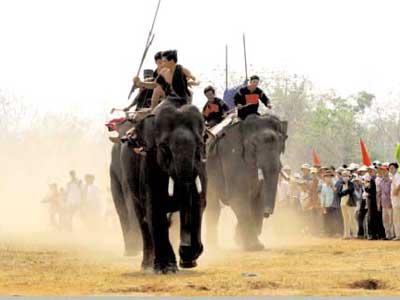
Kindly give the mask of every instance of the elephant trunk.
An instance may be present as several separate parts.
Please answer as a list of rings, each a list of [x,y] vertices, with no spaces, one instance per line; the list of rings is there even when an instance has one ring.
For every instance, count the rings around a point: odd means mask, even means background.
[[[264,177],[262,185],[262,193],[264,208],[264,216],[267,217],[273,213],[275,205],[276,199],[278,180],[279,175],[279,171],[275,172],[267,172],[263,171]]]
[[[264,216],[267,217],[273,213],[275,205],[279,175],[280,171],[280,164],[279,153],[270,153],[269,157],[259,161],[258,168],[258,179],[261,185],[261,194],[264,212]]]

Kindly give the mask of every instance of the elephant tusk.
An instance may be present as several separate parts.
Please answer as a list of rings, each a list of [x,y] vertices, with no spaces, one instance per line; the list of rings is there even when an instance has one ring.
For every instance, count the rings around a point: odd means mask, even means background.
[[[172,178],[170,177],[169,176],[168,189],[168,194],[171,198],[174,194],[174,182]]]
[[[261,169],[258,169],[258,180],[260,181],[264,180],[264,178],[263,173]]]
[[[201,181],[199,176],[197,176],[195,180],[195,185],[198,193],[200,194],[202,191],[202,186]]]

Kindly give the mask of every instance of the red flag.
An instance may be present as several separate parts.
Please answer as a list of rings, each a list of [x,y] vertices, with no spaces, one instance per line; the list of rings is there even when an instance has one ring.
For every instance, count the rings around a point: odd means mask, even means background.
[[[316,166],[321,166],[321,162],[315,150],[313,150],[313,165]]]
[[[360,139],[360,144],[362,157],[363,163],[365,166],[369,166],[372,165],[369,155],[367,151],[365,144],[361,138]]]

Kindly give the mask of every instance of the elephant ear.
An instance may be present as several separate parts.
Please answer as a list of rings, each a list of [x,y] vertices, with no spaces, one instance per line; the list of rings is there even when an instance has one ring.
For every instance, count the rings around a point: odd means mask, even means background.
[[[138,123],[135,127],[135,132],[138,138],[139,142],[145,146],[145,148],[149,150],[153,148],[155,144],[154,139],[155,126],[154,122],[155,120],[154,115],[150,115],[138,122]]]
[[[283,142],[282,149],[282,153],[286,152],[285,151],[285,149],[286,141],[288,137],[287,133],[288,127],[288,121],[281,121],[281,132],[283,139],[282,144]]]
[[[288,136],[287,135],[288,125],[288,121],[281,121],[281,133],[285,138],[286,140]]]

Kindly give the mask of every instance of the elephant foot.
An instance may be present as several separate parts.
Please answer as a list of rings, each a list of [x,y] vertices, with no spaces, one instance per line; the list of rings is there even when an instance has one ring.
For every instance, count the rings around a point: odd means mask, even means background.
[[[140,254],[140,250],[130,249],[125,249],[124,254],[124,256],[129,257],[131,257],[136,256]]]
[[[267,207],[264,208],[264,212],[263,214],[264,218],[267,218],[271,216],[273,212],[273,210],[271,208]]]
[[[182,268],[195,268],[197,265],[196,259],[202,254],[204,249],[202,244],[201,243],[196,247],[190,246],[180,246],[180,251],[179,249],[180,255],[180,259],[179,266]]]
[[[258,242],[247,245],[244,246],[244,250],[247,251],[261,251],[265,249],[265,247],[261,242],[257,241]]]
[[[179,266],[182,268],[187,268],[185,269],[191,268],[193,268],[197,267],[197,263],[196,260],[188,261],[184,261],[181,259],[179,263]]]
[[[154,266],[153,270],[155,274],[159,275],[172,274],[170,273],[175,274],[178,270],[177,264],[175,262],[171,263],[173,262],[165,264],[154,264]]]
[[[167,273],[176,273],[178,272],[178,268],[176,262],[170,262],[172,263],[168,263],[166,267],[167,271]]]
[[[145,273],[148,273],[153,271],[153,264],[150,262],[142,262],[141,266],[141,270]]]

